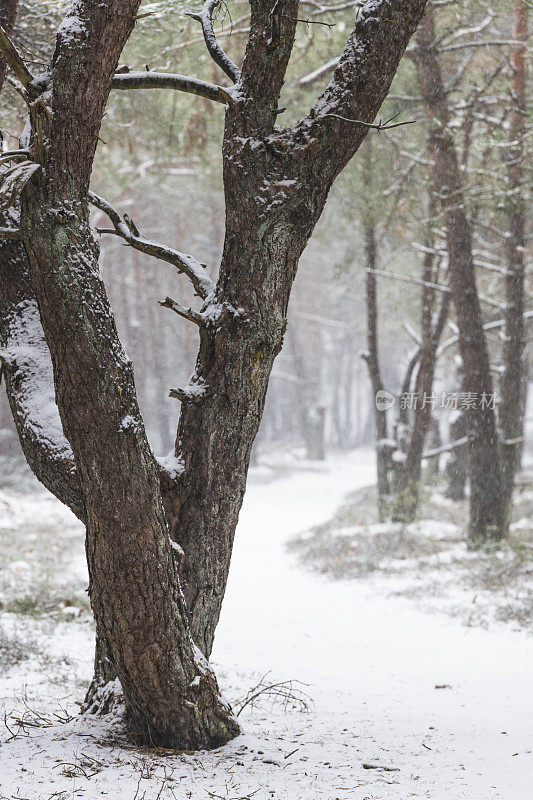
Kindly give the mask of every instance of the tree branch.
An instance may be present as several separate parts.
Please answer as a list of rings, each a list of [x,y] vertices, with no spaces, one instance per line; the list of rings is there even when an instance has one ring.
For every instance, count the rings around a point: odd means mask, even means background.
[[[202,26],[202,31],[207,49],[213,60],[234,83],[238,83],[240,79],[240,70],[233,61],[229,58],[220,45],[217,40],[213,28],[212,21],[213,13],[222,0],[206,0],[200,13],[188,13],[188,16],[200,22]]]
[[[100,229],[101,233],[113,233],[121,237],[133,248],[171,264],[190,279],[198,295],[203,299],[213,292],[215,287],[204,266],[190,255],[182,253],[171,248],[148,240],[143,237],[129,218],[123,217],[105,200],[93,192],[89,192],[88,197],[90,202],[106,214],[114,226],[114,230],[106,229]]]
[[[377,275],[397,280],[422,286],[447,293],[451,293],[450,287],[445,285],[426,281],[411,276],[407,276],[383,270],[374,269],[372,270],[367,270]]]
[[[411,36],[420,20],[427,0],[367,0],[360,12],[330,82],[309,114],[300,121],[280,134],[280,144],[286,140],[297,148],[299,167],[300,159],[312,162],[314,181],[319,184],[333,180],[359,147],[387,95],[399,61]],[[323,129],[327,121],[328,130]]]
[[[35,476],[83,521],[85,512],[71,447],[64,434],[56,404],[51,357],[43,333],[36,299],[30,282],[28,266],[24,247],[18,242],[0,242],[0,361],[2,365],[8,400],[23,452]]]
[[[190,307],[184,306],[178,302],[167,296],[164,301],[158,301],[160,306],[168,308],[172,310],[181,317],[193,322],[200,327],[204,326],[205,322],[201,314]]]
[[[23,59],[5,30],[0,25],[0,51],[8,65],[23,87],[27,88],[28,84],[32,81],[34,77],[26,65]]]
[[[111,88],[120,90],[139,89],[171,89],[197,95],[224,104],[231,104],[234,100],[228,89],[194,78],[177,74],[172,74],[153,72],[125,72],[115,74],[112,80]]]
[[[303,86],[307,86],[311,85],[325,75],[326,75],[333,71],[337,66],[341,58],[337,56],[306,75],[299,79],[298,85]]]

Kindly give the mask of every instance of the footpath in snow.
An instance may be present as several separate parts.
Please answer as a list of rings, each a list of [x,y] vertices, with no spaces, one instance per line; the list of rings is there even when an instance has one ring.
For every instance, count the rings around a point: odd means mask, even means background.
[[[268,672],[268,682],[297,680],[313,701],[307,712],[284,707],[263,695],[239,717],[246,732],[224,749],[210,753],[172,755],[120,746],[116,727],[108,721],[75,718],[69,723],[37,728],[12,739],[4,731],[0,748],[0,797],[39,800],[53,797],[140,800],[210,797],[303,800],[346,798],[350,800],[402,800],[425,797],[437,800],[530,800],[533,771],[533,708],[531,682],[533,642],[525,633],[467,628],[442,614],[422,614],[411,601],[388,597],[362,581],[335,582],[302,569],[285,545],[296,534],[329,519],[349,492],[374,482],[372,454],[358,452],[329,461],[324,467],[296,473],[266,484],[251,477],[239,524],[227,593],[212,658],[224,691],[230,700],[238,700]],[[70,684],[58,687],[50,678],[39,677],[40,664],[23,662],[0,680],[7,712],[27,695],[25,702],[48,718],[58,704],[80,699],[76,681],[90,678],[92,628],[73,622],[50,634],[50,648],[69,650]],[[75,562],[78,572],[84,555],[81,534]]]

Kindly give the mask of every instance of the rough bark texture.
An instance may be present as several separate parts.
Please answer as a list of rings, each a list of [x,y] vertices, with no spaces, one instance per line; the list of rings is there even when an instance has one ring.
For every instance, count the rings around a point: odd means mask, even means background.
[[[509,137],[513,145],[506,150],[508,182],[508,194],[506,201],[508,207],[507,240],[507,273],[505,278],[504,341],[502,358],[504,371],[501,376],[498,413],[502,444],[501,449],[502,477],[504,500],[507,513],[512,499],[514,480],[520,457],[520,440],[523,434],[524,413],[522,383],[524,379],[523,351],[525,343],[524,320],[525,240],[526,201],[523,189],[524,138],[526,134],[526,46],[528,27],[528,5],[522,0],[518,0],[515,7],[515,21],[513,40],[524,43],[513,45],[511,59]]]
[[[465,197],[453,137],[448,127],[449,116],[445,90],[439,63],[434,44],[435,35],[433,10],[429,6],[417,36],[415,56],[420,88],[426,111],[432,122],[431,143],[432,178],[435,190],[440,199],[446,226],[451,289],[459,332],[459,346],[464,369],[463,390],[480,396],[491,397],[493,390],[487,347],[476,285],[472,251],[472,235],[465,209]],[[475,542],[502,537],[505,527],[503,498],[501,490],[501,476],[495,415],[489,404],[478,403],[468,414],[468,427],[471,438],[470,451],[471,498],[470,503],[470,537]]]

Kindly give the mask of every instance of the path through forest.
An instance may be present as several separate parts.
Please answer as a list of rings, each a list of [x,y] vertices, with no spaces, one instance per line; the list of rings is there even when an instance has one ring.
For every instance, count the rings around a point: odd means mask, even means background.
[[[420,613],[411,600],[389,597],[362,581],[336,582],[304,570],[286,550],[286,542],[297,533],[330,518],[348,492],[374,481],[373,457],[369,452],[359,451],[272,481],[260,481],[260,471],[253,473],[240,519],[228,589],[212,658],[227,698],[237,702],[269,670],[268,683],[293,679],[314,701],[307,710],[286,708],[266,695],[245,709],[240,717],[246,732],[227,747],[211,753],[173,755],[121,747],[118,727],[108,720],[75,718],[68,723],[37,726],[11,739],[4,730],[0,747],[0,797],[38,800],[78,798],[123,798],[127,800],[216,797],[297,800],[346,798],[350,800],[402,800],[427,797],[437,800],[528,800],[533,770],[531,680],[533,640],[524,633],[509,632],[502,626],[491,631],[464,627],[443,614]],[[50,720],[59,703],[72,709],[80,694],[79,681],[90,676],[92,625],[74,620],[51,626],[35,621],[32,635],[58,660],[64,652],[67,666],[55,674],[46,673],[42,657],[22,661],[0,678],[0,694],[8,697],[5,707],[16,733],[16,714],[28,708]],[[83,543],[78,530],[71,574],[83,572]],[[13,625],[12,614],[0,614],[3,625]]]

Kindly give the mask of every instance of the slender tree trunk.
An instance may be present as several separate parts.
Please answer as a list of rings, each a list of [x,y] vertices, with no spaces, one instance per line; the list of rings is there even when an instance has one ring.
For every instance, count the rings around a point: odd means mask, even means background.
[[[366,285],[367,333],[367,351],[362,355],[367,365],[372,387],[372,400],[376,433],[376,456],[379,517],[383,520],[386,516],[388,499],[390,492],[389,476],[390,454],[387,444],[388,433],[387,408],[381,407],[379,398],[384,389],[379,360],[378,331],[378,310],[376,276],[371,270],[377,269],[375,228],[373,224],[367,221],[365,225]]]
[[[433,387],[437,350],[448,315],[451,294],[444,292],[434,320],[433,309],[434,305],[433,290],[425,285],[422,290],[421,313],[421,327],[422,337],[418,367],[414,391],[417,400],[413,413],[413,419],[405,459],[398,468],[394,517],[406,521],[412,521],[415,517],[418,506],[422,458],[424,447],[430,427],[435,403],[433,396]],[[423,279],[426,283],[434,282],[434,256],[427,251],[424,256]]]
[[[455,501],[459,501],[465,499],[465,490],[468,474],[468,469],[469,455],[468,446],[465,444],[454,449],[448,454],[445,471],[446,479],[446,484],[445,497]],[[456,416],[450,423],[449,430],[450,442],[458,441],[466,436],[468,432],[466,418],[464,412],[457,411]]]
[[[448,127],[449,114],[441,71],[435,47],[434,12],[430,5],[417,35],[415,59],[423,102],[432,125],[430,155],[432,163],[432,178],[435,191],[440,199],[446,226],[450,282],[459,332],[459,345],[464,369],[463,390],[477,397],[476,405],[468,411],[468,424],[470,439],[470,467],[471,489],[469,534],[473,543],[500,538],[505,532],[504,500],[502,491],[498,441],[494,411],[490,403],[493,391],[488,352],[477,291],[472,250],[472,234],[466,214],[464,192],[453,137]]]
[[[520,441],[523,434],[525,409],[522,402],[523,398],[522,383],[524,379],[523,351],[525,342],[524,321],[525,230],[526,201],[523,188],[524,139],[526,132],[526,45],[528,29],[528,4],[523,0],[517,0],[515,7],[515,21],[513,40],[524,43],[512,46],[511,63],[509,137],[512,144],[506,151],[508,182],[508,192],[506,203],[508,208],[507,241],[507,271],[505,279],[505,292],[503,362],[503,371],[500,382],[500,399],[498,412],[502,443],[501,448],[503,494],[507,516],[511,506],[515,475],[520,459]]]

